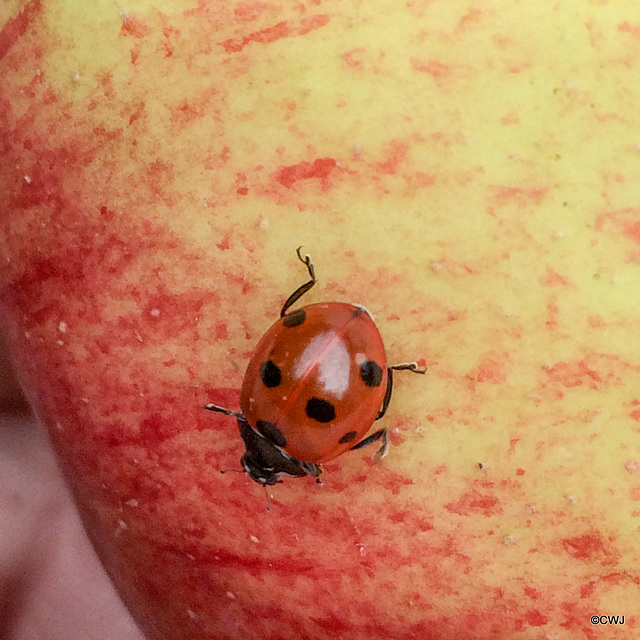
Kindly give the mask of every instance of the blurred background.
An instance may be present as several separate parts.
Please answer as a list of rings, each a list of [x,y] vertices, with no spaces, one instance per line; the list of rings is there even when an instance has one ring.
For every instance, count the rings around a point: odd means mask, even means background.
[[[19,385],[3,339],[0,334],[0,640],[144,640],[142,635],[115,593],[85,534],[68,491],[58,470],[44,431],[33,415]]]

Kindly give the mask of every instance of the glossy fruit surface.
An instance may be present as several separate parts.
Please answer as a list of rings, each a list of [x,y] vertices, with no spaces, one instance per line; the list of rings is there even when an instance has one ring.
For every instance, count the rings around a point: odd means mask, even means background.
[[[640,231],[638,201],[640,31],[637,2],[410,0],[271,2],[212,0],[4,0],[0,13],[0,308],[19,376],[48,432],[90,538],[119,592],[150,639],[205,640],[605,640],[638,636],[640,485]],[[239,461],[244,451],[235,421],[202,410],[211,401],[238,409],[245,366],[288,292],[300,284],[297,245],[303,245],[323,271],[314,299],[363,303],[373,310],[390,359],[424,357],[426,378],[398,385],[387,417],[392,452],[377,466],[370,448],[327,462],[322,486],[305,477],[275,485],[269,514],[262,489],[245,474],[218,473]],[[603,611],[627,616],[624,626],[594,625],[590,617]]]

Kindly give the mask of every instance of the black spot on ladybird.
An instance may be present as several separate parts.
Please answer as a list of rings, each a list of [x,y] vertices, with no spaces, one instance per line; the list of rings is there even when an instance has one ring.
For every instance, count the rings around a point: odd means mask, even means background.
[[[287,443],[286,438],[282,432],[275,423],[268,421],[258,420],[256,425],[258,432],[262,434],[265,438],[274,444],[281,447],[285,447]]]
[[[260,377],[265,386],[271,388],[279,386],[281,382],[281,372],[278,366],[269,359],[261,364],[260,369]]]
[[[379,364],[374,361],[369,360],[360,365],[360,374],[363,381],[368,387],[377,387],[382,383],[383,371]]]
[[[306,408],[306,413],[308,417],[322,423],[326,423],[335,419],[335,408],[330,402],[316,397],[312,397],[307,401]]]
[[[306,313],[304,309],[300,309],[284,316],[282,322],[284,327],[289,328],[295,327],[301,325],[305,321],[306,317]]]
[[[350,431],[346,433],[339,439],[339,443],[342,444],[348,443],[353,441],[357,436],[357,432],[355,431]]]

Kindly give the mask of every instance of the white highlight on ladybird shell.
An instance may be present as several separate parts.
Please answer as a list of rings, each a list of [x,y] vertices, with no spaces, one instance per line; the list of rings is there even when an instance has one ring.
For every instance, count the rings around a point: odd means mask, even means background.
[[[334,336],[328,332],[324,332],[313,338],[294,363],[293,374],[295,379],[303,377],[310,368],[317,367],[318,382],[323,386],[324,390],[340,398],[346,393],[349,387],[350,371],[350,358],[348,348],[343,340],[334,340]]]

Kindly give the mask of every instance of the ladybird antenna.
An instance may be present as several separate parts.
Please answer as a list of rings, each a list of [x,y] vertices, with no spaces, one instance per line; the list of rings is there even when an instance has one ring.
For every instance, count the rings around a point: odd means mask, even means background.
[[[229,472],[237,472],[246,473],[246,470],[243,468],[224,468],[226,469],[221,469],[220,472],[222,474]]]

